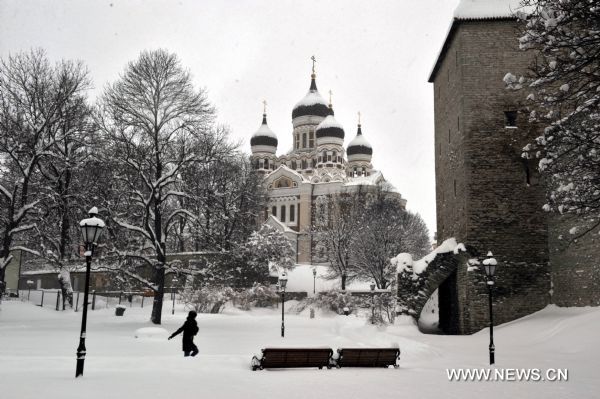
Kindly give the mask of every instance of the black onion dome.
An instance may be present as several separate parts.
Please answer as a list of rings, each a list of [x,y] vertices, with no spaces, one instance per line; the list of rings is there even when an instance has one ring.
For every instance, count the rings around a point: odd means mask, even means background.
[[[348,156],[357,154],[372,155],[373,151],[371,145],[362,134],[361,126],[359,123],[358,128],[357,135],[348,145],[346,153]]]
[[[270,146],[277,147],[278,143],[277,137],[273,131],[268,127],[267,123],[266,114],[263,114],[263,118],[262,123],[260,127],[253,135],[250,140],[250,146],[265,145]]]
[[[316,138],[330,137],[334,137],[344,139],[345,135],[342,125],[338,123],[332,115],[328,115],[316,128]]]
[[[318,116],[325,117],[334,113],[325,100],[320,94],[317,89],[316,82],[316,78],[315,74],[311,74],[311,83],[309,91],[306,96],[295,105],[292,112],[292,119],[302,116]]]

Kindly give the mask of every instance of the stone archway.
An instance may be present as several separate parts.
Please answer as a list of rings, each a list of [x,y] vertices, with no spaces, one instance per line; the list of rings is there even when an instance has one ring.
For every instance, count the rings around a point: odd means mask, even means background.
[[[446,333],[453,334],[458,333],[459,310],[456,305],[457,301],[456,280],[459,267],[469,268],[469,260],[474,252],[472,248],[461,251],[454,251],[434,254],[436,255],[428,261],[428,256],[419,261],[421,263],[425,262],[425,268],[413,267],[412,262],[409,258],[404,266],[398,268],[403,270],[398,274],[398,308],[399,314],[409,315],[418,321],[424,306],[435,291],[439,289],[440,300],[439,327]],[[396,262],[402,262],[400,255]]]

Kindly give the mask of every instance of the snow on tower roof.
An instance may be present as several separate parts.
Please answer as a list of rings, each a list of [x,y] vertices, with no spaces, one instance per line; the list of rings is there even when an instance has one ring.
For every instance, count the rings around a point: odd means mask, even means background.
[[[454,18],[459,20],[480,19],[485,19],[508,18],[513,17],[516,12],[521,11],[523,7],[520,4],[521,0],[461,0],[454,12]]]
[[[326,101],[320,94],[318,91],[309,91],[304,98],[299,101],[294,107],[294,109],[304,106],[307,107],[319,104],[320,105],[324,105],[328,108],[328,104]]]
[[[338,128],[343,130],[343,126],[331,115],[329,115],[317,126],[316,130],[322,129],[333,128]]]
[[[458,25],[461,21],[478,20],[491,20],[516,19],[518,14],[529,13],[532,7],[524,7],[520,5],[520,0],[461,0],[454,12],[453,19],[448,30],[446,37],[435,62],[429,77],[428,82],[433,83],[435,77],[453,37]]]
[[[368,148],[372,148],[371,144],[370,144],[364,136],[365,135],[359,134],[349,143],[348,147],[361,146],[363,146]]]
[[[258,130],[254,133],[252,137],[266,137],[277,138],[276,134],[271,130],[267,124],[261,124],[261,125]]]

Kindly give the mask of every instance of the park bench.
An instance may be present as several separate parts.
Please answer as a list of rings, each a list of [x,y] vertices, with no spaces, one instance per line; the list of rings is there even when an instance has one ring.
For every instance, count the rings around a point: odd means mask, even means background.
[[[334,360],[337,368],[344,367],[385,367],[394,366],[395,369],[399,367],[397,361],[400,355],[400,348],[343,348],[338,350],[338,357]]]
[[[266,368],[292,368],[315,367],[322,369],[323,367],[332,368],[331,359],[333,355],[333,350],[329,348],[266,348],[262,350],[262,357],[254,356],[251,363],[253,371]]]

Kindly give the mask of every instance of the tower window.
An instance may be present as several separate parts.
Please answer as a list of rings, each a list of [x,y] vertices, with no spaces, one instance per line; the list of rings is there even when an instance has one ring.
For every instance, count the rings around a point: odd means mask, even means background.
[[[354,167],[353,170],[353,177],[356,177],[357,175],[357,167]]]
[[[295,137],[295,147],[296,149],[299,148],[299,139],[300,135],[298,134],[296,134]]]
[[[331,153],[327,153],[327,162],[331,162],[332,157]]]
[[[304,159],[301,161],[302,165],[302,169],[307,169],[307,160]]]
[[[285,205],[282,205],[281,208],[281,222],[286,222],[286,209]]]
[[[264,168],[264,160],[262,159],[260,159],[259,164],[259,168],[262,169]]]
[[[505,127],[508,128],[516,128],[517,126],[517,111],[504,111],[505,117]]]
[[[303,133],[302,138],[302,147],[305,148],[307,147],[307,137],[306,133]]]
[[[297,168],[297,164],[295,160],[294,159],[291,163],[291,169],[296,170]]]
[[[271,212],[273,216],[277,216],[277,207],[275,206],[273,206],[271,210]]]
[[[290,205],[290,216],[289,218],[290,222],[294,222],[295,220],[295,205]]]
[[[314,131],[315,130],[311,129],[309,131],[309,147],[312,148],[314,147]]]

